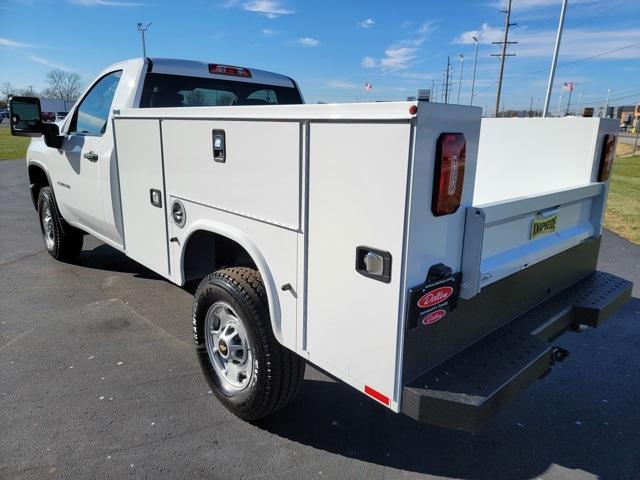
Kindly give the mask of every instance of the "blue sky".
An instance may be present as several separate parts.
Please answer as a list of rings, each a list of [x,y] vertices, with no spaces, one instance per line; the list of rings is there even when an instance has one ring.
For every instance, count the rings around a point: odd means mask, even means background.
[[[490,55],[499,49],[490,42],[501,40],[505,16],[499,12],[504,0],[335,1],[331,0],[0,0],[0,81],[26,86],[44,87],[46,73],[54,67],[78,72],[86,83],[100,70],[114,61],[142,55],[136,22],[153,22],[147,34],[148,56],[194,59],[267,69],[297,78],[308,102],[325,101],[399,100],[416,93],[418,88],[430,88],[433,81],[441,82],[448,55],[454,64],[452,96],[456,100],[462,53],[465,58],[460,103],[469,103],[474,50],[472,35],[480,39],[475,103],[493,110],[499,61]],[[582,92],[582,105],[601,105],[611,87],[611,105],[640,103],[640,0],[570,0],[560,61],[555,83],[576,82],[572,105]],[[520,42],[509,49],[517,55],[507,60],[503,96],[507,109],[528,107],[532,95],[536,105],[542,105],[561,0],[514,0],[512,40]],[[551,106],[557,108],[560,88],[555,88]],[[373,83],[373,90],[366,95],[363,86],[366,81]]]

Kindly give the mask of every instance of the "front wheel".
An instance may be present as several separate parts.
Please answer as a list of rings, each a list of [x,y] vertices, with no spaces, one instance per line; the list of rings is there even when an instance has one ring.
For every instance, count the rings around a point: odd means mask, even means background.
[[[40,189],[38,200],[38,213],[45,246],[49,254],[57,260],[64,261],[69,261],[78,256],[82,248],[83,240],[83,236],[81,232],[66,223],[59,213],[52,191],[50,187],[44,187]]]
[[[303,378],[305,363],[299,356],[280,345],[272,332],[265,289],[260,274],[254,269],[243,267],[234,267],[216,271],[203,279],[196,291],[193,310],[193,322],[198,358],[205,377],[219,401],[228,409],[242,419],[251,421],[265,416],[281,408],[294,398],[300,387]]]

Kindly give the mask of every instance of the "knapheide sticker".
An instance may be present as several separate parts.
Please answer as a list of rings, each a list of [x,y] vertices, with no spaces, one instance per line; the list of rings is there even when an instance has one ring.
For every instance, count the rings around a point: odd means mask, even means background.
[[[424,309],[441,303],[450,297],[454,291],[452,287],[448,286],[437,288],[428,292],[421,297],[420,298],[417,303],[418,307]]]
[[[441,319],[445,316],[447,312],[443,309],[440,309],[426,315],[425,316],[421,322],[425,325],[429,325],[435,323]]]

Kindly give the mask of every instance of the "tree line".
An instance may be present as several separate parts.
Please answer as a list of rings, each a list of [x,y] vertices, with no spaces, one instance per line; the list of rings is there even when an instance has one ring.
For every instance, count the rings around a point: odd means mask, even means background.
[[[47,87],[39,91],[35,89],[31,86],[24,88],[17,87],[9,82],[4,82],[0,87],[0,92],[2,95],[0,102],[0,107],[4,108],[8,105],[8,101],[11,96],[26,96],[57,99],[72,101],[77,100],[83,89],[80,75],[74,72],[68,72],[60,70],[51,70],[46,77]]]

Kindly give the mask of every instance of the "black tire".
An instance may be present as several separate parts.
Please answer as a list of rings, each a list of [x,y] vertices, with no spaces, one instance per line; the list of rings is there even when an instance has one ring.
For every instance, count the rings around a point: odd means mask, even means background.
[[[299,390],[304,376],[305,362],[301,357],[281,345],[276,339],[272,331],[265,289],[261,276],[256,270],[245,267],[234,267],[219,270],[205,277],[200,283],[195,294],[193,309],[193,326],[198,358],[204,375],[213,392],[221,403],[229,410],[242,419],[250,421],[264,417],[283,407],[295,397]],[[213,366],[205,341],[205,319],[210,308],[222,301],[233,308],[240,318],[249,341],[253,359],[253,370],[248,385],[239,391],[229,392]]]
[[[76,258],[82,250],[83,240],[83,233],[66,223],[60,214],[55,201],[51,188],[47,186],[40,189],[38,199],[38,214],[45,247],[50,255],[57,260],[62,261],[70,261]]]

